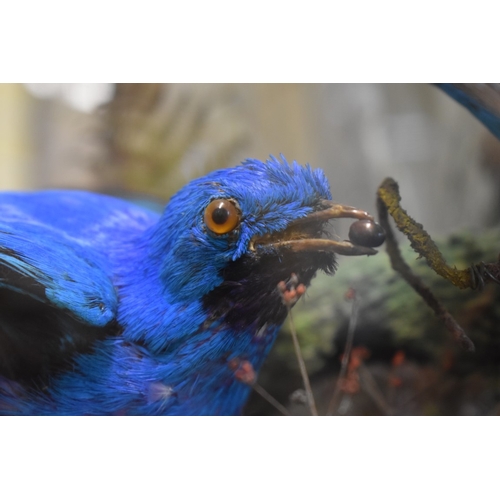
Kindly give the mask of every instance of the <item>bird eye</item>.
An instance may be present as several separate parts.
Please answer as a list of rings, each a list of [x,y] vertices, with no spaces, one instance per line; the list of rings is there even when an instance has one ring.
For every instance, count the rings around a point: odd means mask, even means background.
[[[226,199],[218,199],[212,201],[205,210],[204,219],[206,226],[212,231],[217,234],[225,234],[233,230],[237,226],[240,221],[240,213],[234,202]]]

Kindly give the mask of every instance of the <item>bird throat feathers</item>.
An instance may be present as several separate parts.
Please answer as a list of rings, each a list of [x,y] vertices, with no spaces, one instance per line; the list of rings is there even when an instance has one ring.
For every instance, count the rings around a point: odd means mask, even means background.
[[[223,280],[221,284],[205,295],[202,300],[203,306],[212,321],[221,321],[237,331],[252,329],[260,330],[265,325],[281,325],[287,314],[287,308],[283,302],[277,285],[282,281],[287,282],[294,273],[300,282],[307,287],[319,269],[329,274],[333,274],[336,268],[335,254],[328,252],[305,252],[297,253],[287,249],[283,249],[278,252],[263,254],[249,252],[235,261],[229,263],[221,272]]]

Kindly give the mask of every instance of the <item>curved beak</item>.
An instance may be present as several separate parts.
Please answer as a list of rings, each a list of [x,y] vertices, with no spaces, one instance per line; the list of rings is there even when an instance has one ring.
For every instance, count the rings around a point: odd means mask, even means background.
[[[251,243],[251,248],[260,250],[265,252],[271,249],[288,249],[294,252],[327,252],[353,256],[358,255],[373,255],[378,252],[373,248],[355,244],[350,241],[336,241],[324,237],[324,224],[331,219],[340,218],[351,218],[362,220],[374,221],[373,216],[366,212],[350,206],[334,203],[328,200],[321,200],[318,210],[289,224],[285,230],[272,234],[256,238]]]

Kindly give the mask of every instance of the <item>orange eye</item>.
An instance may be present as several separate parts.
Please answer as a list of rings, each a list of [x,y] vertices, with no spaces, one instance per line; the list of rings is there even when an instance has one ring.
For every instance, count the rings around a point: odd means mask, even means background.
[[[204,220],[207,227],[216,234],[225,234],[230,232],[237,226],[240,221],[240,213],[234,202],[226,199],[218,199],[212,201],[205,210],[204,216]]]

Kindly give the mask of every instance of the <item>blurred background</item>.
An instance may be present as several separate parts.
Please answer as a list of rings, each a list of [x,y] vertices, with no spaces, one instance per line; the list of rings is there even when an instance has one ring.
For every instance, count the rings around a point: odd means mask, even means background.
[[[497,145],[488,132],[463,108],[434,86],[423,84],[68,84],[2,84],[0,88],[0,184],[3,189],[33,189],[57,187],[112,191],[135,191],[166,199],[187,181],[210,170],[237,164],[246,157],[265,158],[282,153],[289,159],[323,168],[329,177],[334,197],[340,201],[372,210],[376,188],[383,177],[390,175],[399,181],[405,207],[431,231],[449,232],[458,227],[483,227],[497,221],[491,209],[498,196],[494,167]]]
[[[471,114],[433,85],[420,84],[0,84],[0,185],[3,190],[66,188],[93,190],[128,197],[139,197],[164,202],[184,183],[213,169],[235,165],[248,156],[264,160],[271,154],[325,169],[336,201],[375,212],[376,187],[389,175],[399,182],[403,207],[441,243],[458,268],[481,260],[496,261],[500,246],[496,229],[500,212],[500,143]],[[377,257],[363,260],[342,259],[336,278],[317,277],[307,297],[294,311],[320,410],[325,414],[337,378],[351,306],[342,297],[349,287],[355,287],[362,303],[352,360],[358,360],[349,373],[353,383],[344,385],[335,414],[498,414],[500,403],[498,325],[498,292],[489,285],[481,294],[456,291],[405,250],[433,289],[438,290],[450,309],[457,311],[478,349],[475,355],[460,353],[420,299],[392,272],[383,250]],[[300,391],[301,384],[286,327],[261,375],[260,382],[295,414],[307,414]],[[255,395],[248,405],[247,414],[274,414],[278,412]],[[346,239],[348,224],[336,229]]]

